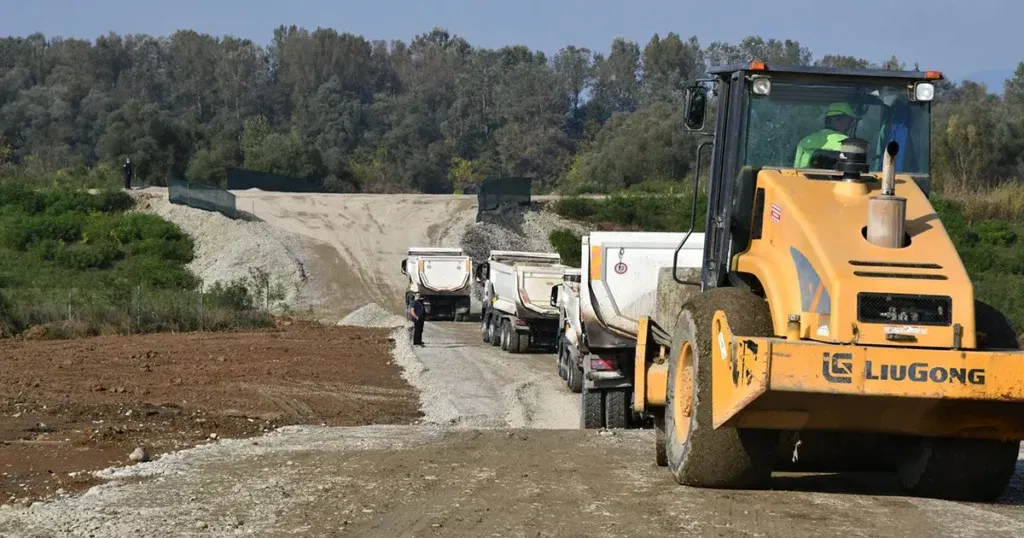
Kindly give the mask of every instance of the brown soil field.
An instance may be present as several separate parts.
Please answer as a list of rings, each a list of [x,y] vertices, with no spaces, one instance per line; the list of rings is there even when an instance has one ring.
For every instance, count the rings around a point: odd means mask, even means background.
[[[137,447],[144,447],[152,457],[219,438],[251,436],[288,424],[318,424],[341,426],[412,423],[421,416],[417,392],[403,380],[389,353],[393,346],[389,330],[330,326],[287,320],[266,331],[108,336],[62,341],[0,340],[0,503],[31,501],[73,494],[99,482],[90,472],[108,467],[131,464],[128,455]]]

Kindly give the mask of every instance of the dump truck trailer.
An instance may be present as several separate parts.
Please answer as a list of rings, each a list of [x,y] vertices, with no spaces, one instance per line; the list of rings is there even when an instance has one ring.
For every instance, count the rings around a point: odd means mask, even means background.
[[[528,348],[535,347],[554,349],[557,343],[559,315],[558,309],[550,305],[550,289],[561,281],[565,266],[561,263],[559,254],[537,252],[491,251],[488,260],[478,266],[476,275],[483,288],[481,331],[483,340],[511,353],[524,353]]]
[[[894,472],[905,490],[913,495],[964,501],[994,501],[1004,492],[1016,469],[1024,426],[1024,357],[1013,322],[978,297],[956,249],[929,198],[929,120],[939,72],[781,66],[757,61],[741,65],[718,67],[685,91],[684,125],[701,134],[711,83],[717,105],[713,138],[698,145],[696,177],[700,178],[701,149],[711,147],[702,267],[699,278],[679,280],[678,287],[693,290],[674,318],[654,319],[660,305],[637,317],[632,411],[653,415],[656,431],[655,458],[681,484],[702,488],[770,488],[773,471],[800,463],[805,471],[830,471],[845,467]],[[664,287],[654,302],[671,301],[674,291]],[[693,207],[699,197],[694,184]]]
[[[407,250],[407,257],[401,263],[401,272],[409,277],[404,301],[408,307],[416,293],[420,292],[429,319],[448,319],[456,321],[464,321],[470,312],[472,288],[471,284],[472,260],[459,248],[427,247],[412,247]]]
[[[703,247],[703,233],[691,234],[685,249],[676,251],[686,234],[659,232],[593,232],[582,238],[578,312],[567,312],[564,317],[580,319],[578,324],[569,324],[564,333],[558,357],[559,371],[571,390],[580,393],[581,428],[623,428],[639,423],[643,418],[632,412],[633,372],[638,322],[640,316],[653,315],[659,290],[668,290],[665,297],[677,299],[675,304],[678,308],[689,289],[675,287],[672,269],[674,260],[679,270],[675,278],[690,277],[699,272]],[[676,314],[667,299],[661,303],[669,318]]]

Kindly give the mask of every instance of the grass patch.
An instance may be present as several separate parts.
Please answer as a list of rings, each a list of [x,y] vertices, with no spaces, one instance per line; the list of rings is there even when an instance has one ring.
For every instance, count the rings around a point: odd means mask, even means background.
[[[559,199],[552,206],[553,211],[565,218],[591,224],[595,230],[610,231],[635,231],[684,232],[689,229],[691,218],[692,195],[688,193],[673,194],[646,192],[637,190],[614,193],[603,199],[594,199],[572,196]],[[697,203],[697,215],[694,232],[703,232],[707,201],[706,195],[700,194]]]
[[[1010,181],[993,188],[948,194],[944,196],[950,201],[956,204],[967,221],[971,223],[994,219],[1012,221],[1024,221],[1024,183],[1017,181]]]
[[[1006,220],[992,216],[1000,213],[977,212],[978,205],[965,204],[964,198],[950,199],[932,199],[933,204],[952,240],[974,285],[976,297],[1003,312],[1015,325],[1018,331],[1024,331],[1024,223],[1020,219]],[[1008,204],[1002,206],[1004,210],[1012,206]]]
[[[194,241],[174,224],[156,216],[129,212],[134,201],[123,191],[101,191],[96,194],[61,186],[36,190],[19,181],[0,181],[0,335],[11,336],[38,327],[34,332],[54,337],[110,333],[131,333],[261,326],[272,324],[271,317],[254,305],[244,281],[201,290],[199,280],[185,267],[194,257]]]

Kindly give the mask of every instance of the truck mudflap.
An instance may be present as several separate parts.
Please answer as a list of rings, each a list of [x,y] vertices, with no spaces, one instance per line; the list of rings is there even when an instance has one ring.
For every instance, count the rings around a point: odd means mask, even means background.
[[[724,426],[744,428],[838,430],[916,435],[1008,439],[1024,439],[1024,351],[931,350],[876,346],[838,345],[780,338],[733,336],[723,312],[717,313],[712,324],[712,363],[713,424],[716,428]],[[649,368],[657,379],[657,363]]]

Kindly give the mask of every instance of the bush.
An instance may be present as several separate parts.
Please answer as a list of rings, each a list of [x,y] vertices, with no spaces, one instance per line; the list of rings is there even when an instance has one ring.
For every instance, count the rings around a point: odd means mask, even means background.
[[[80,271],[96,269],[110,269],[115,262],[123,257],[123,253],[114,244],[107,242],[93,245],[81,244],[56,249],[52,259],[67,268]]]
[[[613,194],[604,199],[591,199],[572,196],[562,198],[553,205],[553,210],[563,218],[590,223],[598,230],[624,230],[678,232],[683,232],[689,230],[692,204],[692,193],[683,188],[678,194],[672,195],[667,193],[655,194],[633,191],[625,191]],[[697,216],[694,231],[703,232],[707,201],[705,194],[701,193],[698,197],[697,206]]]
[[[556,213],[564,218],[581,221],[587,221],[597,214],[597,206],[599,201],[590,199],[572,196],[560,198],[552,205],[553,209]]]
[[[12,181],[0,181],[0,335],[8,336],[36,327],[46,337],[61,337],[112,332],[127,333],[171,330],[222,329],[245,326],[264,326],[272,322],[268,314],[259,310],[243,282],[214,286],[202,293],[198,288],[199,280],[184,266],[194,259],[194,241],[177,226],[154,215],[126,212],[133,203],[123,191],[93,194],[64,187],[36,190]]]
[[[568,229],[555,229],[549,235],[549,242],[561,258],[561,262],[568,266],[578,268],[581,266],[581,243],[582,237]]]

